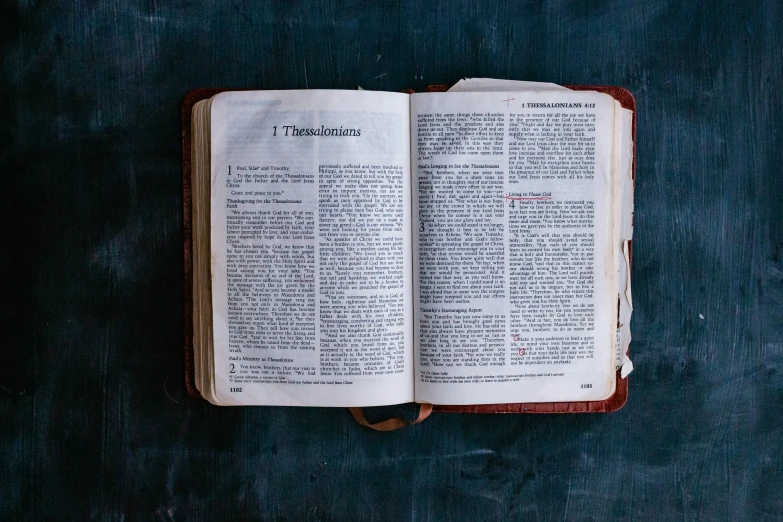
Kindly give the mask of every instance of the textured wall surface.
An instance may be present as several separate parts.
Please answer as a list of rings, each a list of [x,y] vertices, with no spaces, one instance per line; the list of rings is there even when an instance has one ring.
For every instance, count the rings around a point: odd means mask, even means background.
[[[783,107],[783,5],[774,1],[704,3],[651,0],[628,2],[424,2],[420,1],[174,2],[110,1],[63,2],[3,1],[0,5],[0,169],[3,197],[2,344],[0,366],[0,514],[2,520],[607,520],[780,520],[783,515]],[[378,435],[355,424],[345,409],[215,408],[185,396],[182,373],[180,105],[187,91],[200,87],[420,89],[430,83],[450,83],[467,76],[626,86],[638,103],[637,189],[634,264],[633,372],[628,406],[613,415],[554,416],[435,414],[420,426]]]

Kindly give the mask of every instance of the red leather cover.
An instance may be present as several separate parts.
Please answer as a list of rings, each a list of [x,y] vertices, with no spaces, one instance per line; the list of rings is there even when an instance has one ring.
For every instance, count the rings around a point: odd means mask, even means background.
[[[191,119],[193,104],[224,91],[238,89],[213,89],[205,88],[192,91],[185,98],[181,110],[183,167],[182,174],[183,197],[183,308],[185,380],[187,391],[193,398],[203,398],[195,386],[193,353],[192,246],[191,181]],[[466,413],[575,413],[610,412],[618,410],[624,406],[628,397],[628,378],[622,380],[618,370],[616,375],[617,383],[614,395],[603,401],[562,402],[542,403],[516,403],[481,405],[461,405],[457,406],[435,405],[432,411]],[[570,89],[602,92],[610,95],[620,102],[623,107],[633,111],[632,130],[634,149],[632,168],[632,176],[635,182],[636,144],[636,106],[634,97],[629,91],[621,87],[601,86],[567,85]],[[448,90],[449,85],[429,85],[424,92],[443,92]],[[629,242],[629,264],[631,260],[631,242]]]

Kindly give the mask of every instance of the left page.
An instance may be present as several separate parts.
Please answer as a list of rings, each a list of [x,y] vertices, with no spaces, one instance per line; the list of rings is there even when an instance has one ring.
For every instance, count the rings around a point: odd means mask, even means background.
[[[370,406],[413,401],[412,324],[409,145],[409,95],[363,91],[228,91],[213,97],[211,112],[211,265],[213,302],[215,403],[231,405]]]

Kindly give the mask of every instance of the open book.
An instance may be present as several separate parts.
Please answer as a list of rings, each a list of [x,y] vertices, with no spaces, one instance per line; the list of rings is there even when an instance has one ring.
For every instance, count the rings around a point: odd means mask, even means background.
[[[413,94],[338,90],[221,92],[191,106],[188,167],[192,214],[186,239],[192,246],[192,300],[193,383],[203,397],[216,405],[372,406],[416,402],[447,405],[524,404],[605,401],[613,397],[631,365],[626,356],[631,308],[629,254],[633,205],[632,154],[632,113],[608,94],[553,85],[493,80],[463,80],[447,92]]]

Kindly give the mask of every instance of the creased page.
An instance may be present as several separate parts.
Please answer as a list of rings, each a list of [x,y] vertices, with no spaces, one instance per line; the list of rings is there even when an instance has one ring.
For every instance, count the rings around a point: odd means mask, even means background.
[[[623,367],[622,375],[624,378],[633,366],[626,353],[631,339],[630,324],[632,309],[630,271],[629,267],[628,242],[632,239],[633,195],[634,190],[632,175],[633,146],[632,135],[632,112],[619,106],[615,101],[615,172],[616,193],[622,196],[615,201],[619,206],[620,215],[618,261],[618,297],[620,304],[616,343],[616,367]],[[461,80],[451,87],[448,92],[496,92],[511,93],[527,91],[567,91],[571,89],[550,83],[480,78],[471,78]]]
[[[620,221],[619,232],[618,277],[618,299],[620,304],[618,321],[616,365],[622,368],[621,377],[626,377],[633,367],[627,354],[631,338],[630,324],[633,307],[632,302],[629,243],[632,239],[633,231],[634,188],[633,171],[633,146],[632,115],[631,111],[623,109],[616,113],[616,124],[620,130],[615,136],[616,158],[619,156],[615,183],[619,194],[619,217]]]
[[[224,404],[335,406],[364,406],[401,403],[413,400],[412,379],[410,200],[409,153],[409,100],[407,95],[361,91],[258,91],[221,93],[212,103],[211,217],[215,385],[218,401]]]
[[[448,92],[499,92],[503,93],[508,92],[533,91],[569,91],[568,88],[553,83],[543,82],[522,81],[481,78],[467,78],[459,81],[448,90]]]
[[[414,316],[416,401],[440,404],[474,404],[600,400],[613,394],[615,383],[615,333],[617,322],[617,225],[613,212],[614,99],[598,93],[564,91],[540,93],[445,93],[412,95],[411,146],[414,187]]]

